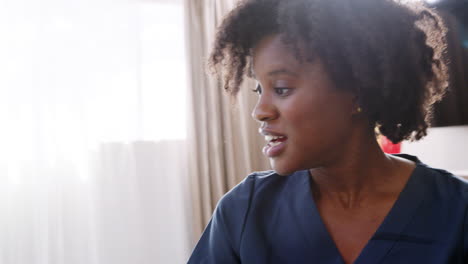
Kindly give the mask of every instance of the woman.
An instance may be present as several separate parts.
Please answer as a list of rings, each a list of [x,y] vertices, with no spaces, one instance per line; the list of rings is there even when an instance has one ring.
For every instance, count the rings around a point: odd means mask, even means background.
[[[415,157],[407,155],[385,155],[376,142],[375,129],[394,142],[420,139],[426,135],[432,104],[441,98],[447,87],[446,66],[442,60],[445,29],[438,15],[431,10],[417,5],[405,5],[389,0],[247,0],[241,2],[225,19],[219,29],[210,63],[224,74],[225,87],[231,94],[236,95],[245,74],[257,80],[258,102],[253,113],[267,142],[262,152],[269,158],[273,171],[253,173],[220,200],[212,218],[190,258],[190,263],[468,263],[468,185],[447,172],[426,166]]]

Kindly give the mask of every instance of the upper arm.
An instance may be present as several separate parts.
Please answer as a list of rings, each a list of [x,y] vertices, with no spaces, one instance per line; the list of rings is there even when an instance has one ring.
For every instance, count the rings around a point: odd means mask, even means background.
[[[233,242],[228,232],[220,204],[219,203],[209,223],[204,231],[191,256],[188,262],[190,264],[201,264],[199,263],[207,264],[224,263],[228,264],[233,263],[240,263],[239,257],[234,248]]]
[[[249,208],[250,201],[254,187],[254,179],[249,177],[242,182],[221,198],[214,212],[212,217],[195,248],[188,262],[190,264],[211,264],[224,263],[228,264],[241,263],[239,251],[243,227]]]

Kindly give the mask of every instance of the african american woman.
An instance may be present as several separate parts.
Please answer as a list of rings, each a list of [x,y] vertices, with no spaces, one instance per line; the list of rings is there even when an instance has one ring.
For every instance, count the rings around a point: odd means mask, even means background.
[[[428,128],[433,104],[441,99],[448,85],[447,67],[443,59],[446,28],[435,11],[416,1],[405,3],[394,0],[243,0],[229,13],[219,28],[209,63],[223,77],[224,87],[230,94],[235,95],[245,77],[253,78],[259,83],[254,90],[259,96],[252,115],[260,124],[259,131],[267,141],[262,153],[268,157],[273,170],[252,173],[220,200],[211,220],[189,259],[190,264],[207,263],[211,264],[342,263],[468,263],[468,185],[446,171],[429,167],[412,155],[386,155],[377,144],[376,131],[395,143],[404,140],[418,140],[424,137]]]

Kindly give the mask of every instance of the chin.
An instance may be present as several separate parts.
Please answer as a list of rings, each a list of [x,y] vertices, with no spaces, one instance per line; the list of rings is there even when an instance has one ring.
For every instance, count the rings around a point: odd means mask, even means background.
[[[270,160],[270,164],[273,170],[278,174],[282,176],[286,176],[291,174],[301,169],[298,168],[293,166],[284,166],[284,165],[274,161],[275,160]]]

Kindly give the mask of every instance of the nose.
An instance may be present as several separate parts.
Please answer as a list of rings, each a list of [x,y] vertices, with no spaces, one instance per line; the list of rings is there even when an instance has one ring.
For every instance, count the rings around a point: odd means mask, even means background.
[[[262,122],[266,121],[270,121],[276,119],[278,115],[278,112],[276,108],[269,98],[264,94],[261,94],[259,98],[256,105],[253,110],[252,113],[252,117],[256,120]]]

